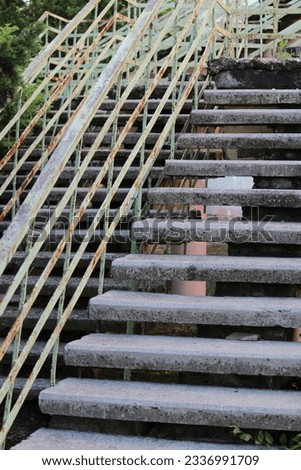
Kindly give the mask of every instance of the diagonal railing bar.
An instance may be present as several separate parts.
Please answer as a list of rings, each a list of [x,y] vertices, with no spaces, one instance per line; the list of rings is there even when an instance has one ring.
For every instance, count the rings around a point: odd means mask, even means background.
[[[10,296],[12,296],[19,284],[19,280],[24,276],[34,258],[42,246],[42,240],[43,236],[41,236],[31,250],[2,301],[0,308],[0,317],[4,312],[4,310],[8,304]],[[81,178],[88,166],[95,152],[114,121],[113,113],[108,119],[92,146],[88,154],[83,161],[81,166],[69,186],[69,191],[74,192]],[[121,109],[126,100],[136,84],[140,79],[144,69],[149,63],[150,59],[154,53],[155,49],[160,45],[162,35],[166,33],[163,31],[156,39],[151,49],[141,63],[141,67],[132,78],[130,83],[123,94],[115,108],[117,114]],[[117,151],[120,147],[126,135],[128,129],[130,128],[128,123],[126,128],[124,128],[114,148],[114,155],[112,152],[108,160],[103,166],[90,191],[91,195],[104,178],[108,168],[111,163],[111,159],[115,157]],[[55,222],[56,218],[60,215],[70,196],[65,195],[57,207],[53,216],[45,227],[44,232],[48,234]],[[159,74],[153,81],[149,87],[143,100],[135,111],[134,117],[136,118],[141,107],[141,110],[144,103],[148,99],[158,83]],[[87,209],[88,205],[90,201],[90,197],[86,197],[74,219],[74,227],[68,229],[71,234],[83,215],[83,210]],[[180,0],[176,8],[166,24],[167,28],[173,21],[177,14],[179,8],[184,4],[185,0]],[[162,75],[167,68],[171,59],[167,57],[161,73]],[[59,246],[53,255],[53,256],[58,257]],[[2,348],[5,346],[2,343]]]
[[[83,105],[75,117],[61,141],[53,153],[51,158],[39,176],[33,188],[30,192],[2,238],[3,249],[0,255],[0,275],[2,274],[7,264],[11,259],[18,247],[20,242],[25,236],[28,229],[26,222],[33,219],[49,194],[60,173],[64,168],[68,160],[75,149],[82,136],[100,105],[105,98],[112,84],[115,80],[115,76],[120,72],[132,53],[131,46],[133,49],[138,41],[139,35],[143,33],[156,14],[162,2],[157,2],[154,0],[149,0],[144,11],[131,31],[126,39],[121,45],[117,52],[102,74],[100,78],[84,101]]]
[[[180,100],[175,109],[175,113],[170,117],[162,132],[162,139],[158,141],[140,172],[128,194],[122,204],[97,250],[72,298],[62,316],[32,372],[12,411],[12,415],[17,412],[18,408],[25,399],[27,391],[27,387],[31,387],[30,382],[36,378],[42,365],[52,348],[56,337],[58,333],[62,329],[64,324],[71,312],[85,285],[85,278],[91,274],[105,247],[121,219],[123,214],[129,209],[134,199],[139,186],[143,182],[163,145],[165,139],[167,138],[171,128],[185,101],[193,89],[194,83],[204,66],[209,54],[213,40],[217,33],[215,27],[210,35],[206,49],[197,69],[194,72]],[[169,88],[166,92],[166,96],[170,95],[173,87],[177,82],[179,77],[187,64],[182,63],[177,75],[175,76]],[[59,285],[63,288],[67,281],[67,272]],[[89,232],[89,236],[93,236],[95,225]],[[141,145],[137,143],[136,146],[138,155]],[[78,251],[75,256],[80,257],[82,253]],[[192,46],[190,54],[194,54],[194,49]],[[51,303],[55,304],[56,300],[51,298]],[[115,184],[116,188],[119,183],[117,178]],[[7,432],[5,424],[2,429]],[[105,210],[101,207],[98,212]],[[194,43],[194,48],[198,39],[198,37]],[[164,106],[162,102],[161,106],[162,110]],[[0,401],[2,397],[0,391]],[[127,162],[128,167],[131,165]],[[23,350],[20,357],[23,355]],[[106,197],[113,197],[109,195]],[[9,377],[12,378],[13,374]]]
[[[15,167],[0,189],[0,195],[3,193],[17,173],[20,168],[35,147],[47,132],[54,124],[73,99],[84,86],[91,73],[92,68],[89,68],[84,79],[81,80],[80,83],[64,103],[59,110],[46,126],[43,132],[39,134]],[[60,138],[64,133],[70,122],[71,117],[59,132],[54,140],[42,156],[40,160],[40,164],[36,164],[35,170],[30,173],[19,189],[11,200],[3,210],[0,216],[0,221],[3,219],[23,190],[28,184],[36,173],[45,159],[50,154]],[[99,40],[105,33],[104,29],[94,41],[86,52],[77,63],[70,73],[65,77],[59,88],[59,92],[64,88],[78,71],[82,63],[88,58],[90,53],[95,49]],[[98,57],[96,62],[98,63],[103,57],[103,53],[105,53],[107,48],[111,46],[115,38],[111,38],[107,47]],[[43,106],[47,108],[50,102],[52,102],[56,99],[57,93],[57,89],[56,92],[51,95],[48,102]],[[37,123],[39,118],[43,113],[43,109],[42,107],[35,119]],[[113,17],[108,23],[108,28],[112,25],[114,21]],[[12,153],[10,152],[11,157],[17,147],[17,145],[12,148]],[[73,118],[75,117],[75,113],[79,111],[79,107],[74,113]],[[19,140],[21,141],[22,137],[26,132],[25,130]],[[95,63],[91,66],[95,69]],[[19,141],[18,146],[22,144]]]
[[[84,45],[86,40],[94,29],[98,24],[99,20],[103,17],[108,8],[111,4],[113,0],[106,6],[106,10],[101,13],[81,36],[78,41],[73,48],[68,51],[64,57],[59,62],[54,69],[53,68],[36,88],[32,94],[26,102],[14,117],[4,128],[0,133],[0,139],[1,141],[4,137],[12,127],[19,119],[26,110],[33,102],[44,89],[45,87],[58,73],[69,60],[77,50],[80,50]],[[40,59],[45,66],[48,56],[43,50],[43,57]],[[98,3],[95,0],[91,3]],[[29,124],[29,131],[32,124]],[[6,161],[4,157],[4,163]],[[33,62],[35,63],[36,59]]]
[[[22,75],[23,82],[26,83],[31,81],[32,82],[43,69],[49,58],[64,41],[67,37],[68,38],[71,34],[82,22],[99,4],[99,0],[90,0],[85,6],[73,19],[68,22],[66,26],[57,37],[38,54],[32,61]],[[110,9],[114,4],[115,0],[111,0],[108,4],[102,11],[100,20],[107,14]]]

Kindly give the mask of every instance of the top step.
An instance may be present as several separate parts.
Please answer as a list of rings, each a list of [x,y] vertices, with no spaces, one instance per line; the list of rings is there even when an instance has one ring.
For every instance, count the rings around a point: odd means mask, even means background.
[[[206,104],[215,105],[242,105],[240,106],[249,105],[254,105],[258,106],[265,105],[287,105],[285,104],[297,105],[301,103],[301,90],[297,89],[295,90],[287,89],[278,90],[274,89],[270,90],[264,90],[241,89],[237,90],[207,90],[204,94],[204,100]]]

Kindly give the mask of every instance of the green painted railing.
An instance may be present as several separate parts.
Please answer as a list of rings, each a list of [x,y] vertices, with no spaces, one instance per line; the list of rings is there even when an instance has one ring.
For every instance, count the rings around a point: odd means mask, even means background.
[[[0,403],[5,403],[0,442],[3,447],[8,432],[47,358],[52,354],[51,383],[55,384],[59,340],[61,332],[97,265],[99,269],[99,293],[103,290],[107,246],[116,228],[132,207],[136,218],[141,215],[142,187],[163,146],[170,149],[170,157],[174,156],[176,142],[175,123],[186,101],[192,94],[194,107],[198,108],[200,97],[198,80],[209,59],[222,56],[241,57],[252,55],[275,54],[279,43],[284,38],[295,42],[299,37],[300,21],[283,30],[279,30],[278,18],[301,13],[301,1],[290,2],[285,6],[269,1],[258,2],[217,0],[150,0],[144,3],[129,0],[125,10],[118,11],[116,1],[112,0],[104,10],[98,11],[99,1],[89,1],[79,14],[55,35],[23,74],[24,82],[34,85],[34,91],[23,104],[21,97],[19,112],[0,134],[2,139],[9,135],[17,140],[1,160],[0,167],[5,175],[0,194],[10,189],[11,197],[1,210],[0,221],[7,226],[0,243],[0,275],[5,274],[5,270],[23,242],[26,246],[24,257],[13,280],[1,299],[0,316],[4,314],[19,290],[18,314],[1,345],[0,360],[6,357],[9,350],[13,349],[12,366],[0,390]],[[63,254],[65,261],[60,281],[54,290],[29,336],[21,348],[21,336],[23,325],[42,289]],[[68,225],[33,287],[28,286],[28,276],[62,214],[67,208],[69,214]],[[45,325],[55,310],[57,321],[41,353],[28,374],[17,398],[13,401],[13,391],[21,370]],[[38,214],[65,168],[72,168],[74,172],[68,187],[55,207],[49,207],[49,213],[37,235],[33,230]],[[105,227],[102,239],[89,260],[88,265],[73,293],[66,302],[66,288],[100,223]],[[82,152],[83,138],[98,110],[113,90],[115,95],[110,112],[91,146]],[[107,189],[105,199],[99,206],[76,250],[72,248],[72,237],[102,184]],[[78,190],[83,187],[84,175],[100,146],[107,146],[108,134],[110,138],[108,157],[101,164],[98,175],[91,183],[83,199],[77,199]],[[138,175],[113,217],[108,218],[113,198],[125,180],[128,170],[137,157],[139,161]],[[118,173],[114,172],[115,161],[138,117],[142,118],[142,133]],[[136,85],[142,82],[147,85],[143,96],[120,128],[118,124],[123,107]],[[167,103],[171,103],[171,111],[151,152],[145,153],[146,142]],[[164,82],[166,90],[155,111],[150,114],[149,109],[153,93]],[[21,126],[26,112],[38,96],[42,96],[42,103],[29,123]],[[39,156],[25,178],[19,178],[20,173],[33,154]],[[72,103],[79,95],[83,98],[74,110]],[[68,117],[62,126],[59,119],[65,111]],[[22,198],[29,185],[33,185],[22,203]],[[107,14],[112,7],[114,11],[113,16]],[[19,151],[26,142],[26,150]]]

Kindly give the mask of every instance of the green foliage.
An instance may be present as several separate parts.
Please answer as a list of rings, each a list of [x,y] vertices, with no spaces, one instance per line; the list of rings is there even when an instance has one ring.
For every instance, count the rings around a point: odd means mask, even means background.
[[[39,38],[40,33],[43,31],[44,26],[36,20],[47,10],[67,18],[73,18],[87,2],[87,0],[66,0],[63,2],[60,0],[0,0],[0,109],[6,107],[0,114],[0,127],[4,127],[14,114],[16,112],[18,100],[17,91],[22,85],[21,74],[28,64],[31,58],[35,56],[40,49],[41,45]],[[100,9],[105,7],[109,2],[109,0],[104,0],[100,2]],[[26,87],[23,91],[23,102],[30,89],[30,87]],[[28,113],[27,113],[23,123],[25,125],[30,121]],[[37,107],[36,101],[29,111],[29,115]],[[118,1],[119,8],[125,5],[125,1]]]
[[[16,91],[21,84],[21,73],[30,61],[31,57],[35,56],[40,47],[39,35],[43,28],[39,23],[29,21],[26,15],[26,3],[22,0],[0,0],[0,109],[15,96]]]
[[[3,128],[9,121],[18,111],[20,103],[24,103],[33,93],[38,84],[34,85],[28,84],[23,86],[6,105],[0,115],[0,128]],[[24,130],[36,114],[37,110],[41,108],[44,103],[44,98],[41,92],[22,115],[19,122],[20,128],[20,133]],[[15,139],[14,135],[8,134],[0,143],[0,155],[2,156],[6,153],[7,149],[11,147],[14,143]]]
[[[254,437],[252,434],[246,433],[240,429],[241,428],[235,426],[232,430],[233,435],[238,436],[238,437],[245,442],[252,442],[260,446],[264,446],[268,448],[270,448],[274,443],[274,438],[269,432],[260,430]]]
[[[288,40],[283,39],[283,40],[279,42],[278,47],[277,54],[277,58],[282,59],[287,59],[292,57],[292,56],[286,49],[288,45]]]
[[[28,6],[28,13],[29,17],[33,20],[38,20],[40,17],[46,10],[61,16],[68,19],[72,18],[86,5],[87,1],[85,0],[67,0],[63,2],[60,0],[30,0]]]
[[[231,432],[235,436],[239,437],[242,441],[247,442],[253,443],[259,446],[264,446],[270,448],[273,446],[279,447],[283,449],[290,450],[301,450],[301,434],[291,437],[284,433],[279,434],[275,432],[275,436],[268,432],[263,430],[257,431],[253,434],[246,433],[236,426],[234,426]]]
[[[86,4],[88,0],[66,0],[63,2],[60,0],[30,0],[28,6],[28,13],[32,20],[37,20],[46,10],[61,16],[65,18],[70,19],[74,17]],[[104,8],[108,4],[110,0],[101,0],[99,7],[99,11]],[[118,8],[125,6],[126,2],[118,0]]]

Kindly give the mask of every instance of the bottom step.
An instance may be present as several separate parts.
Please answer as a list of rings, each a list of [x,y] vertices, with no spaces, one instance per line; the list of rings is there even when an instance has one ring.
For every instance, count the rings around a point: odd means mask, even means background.
[[[252,389],[242,389],[223,387],[197,386],[172,384],[165,384],[69,378],[59,382],[56,386],[43,391],[40,395],[39,400],[41,411],[46,414],[106,419],[115,419],[133,421],[174,423],[179,424],[204,425],[225,427],[238,426],[244,428],[248,428],[301,431],[301,406],[300,393],[296,391]]]
[[[10,450],[259,450],[260,447],[233,445],[235,444],[226,444],[199,442],[176,441],[170,440],[129,436],[103,434],[71,431],[60,430],[41,428],[26,439]]]

